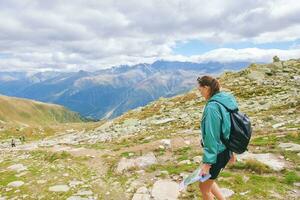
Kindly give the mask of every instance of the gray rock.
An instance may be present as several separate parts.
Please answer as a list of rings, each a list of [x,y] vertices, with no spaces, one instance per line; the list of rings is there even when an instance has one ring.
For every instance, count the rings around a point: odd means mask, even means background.
[[[150,152],[146,154],[146,155],[135,158],[136,159],[132,158],[133,159],[122,158],[118,164],[116,171],[118,173],[122,173],[122,172],[134,167],[138,167],[143,168],[151,165],[157,163],[157,160],[153,152]]]
[[[222,188],[220,189],[222,194],[223,194],[225,198],[227,198],[233,195],[234,193],[235,192],[227,188]]]
[[[284,169],[285,167],[285,163],[274,155],[270,153],[260,154],[255,154],[247,152],[246,152],[242,154],[237,156],[237,159],[242,161],[245,160],[253,159],[258,161],[268,166],[273,170],[276,171],[280,171]]]
[[[66,185],[57,185],[49,187],[49,191],[56,192],[65,192],[69,191],[70,188]]]
[[[25,183],[22,181],[15,181],[11,182],[6,186],[11,187],[19,187],[23,185]]]
[[[279,123],[272,125],[272,129],[273,128],[275,129],[280,127],[286,124],[283,122],[281,123]]]
[[[69,197],[65,200],[89,200],[89,198],[85,198],[78,196],[72,196],[70,197]]]
[[[76,195],[80,196],[84,196],[93,195],[93,192],[90,190],[80,190],[82,191],[78,191]]]
[[[300,187],[300,182],[297,182],[293,184],[294,186],[299,187]]]
[[[131,199],[134,200],[151,200],[151,198],[150,194],[134,194],[133,198]]]
[[[280,142],[279,147],[287,151],[289,151],[300,152],[300,146],[299,144],[291,143],[281,143]]]
[[[69,184],[70,187],[76,187],[76,186],[84,184],[84,182],[80,181],[70,181]]]
[[[193,158],[193,162],[196,163],[200,164],[202,161],[202,156],[197,156]]]
[[[151,198],[149,190],[145,187],[144,186],[139,188],[138,188],[132,199],[133,200],[150,200]]]
[[[163,139],[159,142],[167,149],[170,149],[171,147],[171,140],[169,139]]]
[[[153,124],[154,124],[158,125],[163,124],[176,120],[177,119],[171,118],[164,118],[166,119],[162,119],[154,121],[153,120]]]
[[[190,165],[191,163],[191,161],[189,160],[185,160],[181,161],[177,164],[180,165]]]
[[[176,182],[169,180],[159,180],[154,183],[151,193],[154,200],[177,200],[179,195],[179,186]]]
[[[10,170],[14,171],[19,172],[27,170],[27,167],[22,164],[17,164],[13,165],[7,168],[9,170]]]

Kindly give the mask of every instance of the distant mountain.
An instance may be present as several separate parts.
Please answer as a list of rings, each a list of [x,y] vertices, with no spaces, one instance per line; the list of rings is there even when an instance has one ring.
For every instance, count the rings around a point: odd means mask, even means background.
[[[0,92],[6,95],[32,99],[40,101],[54,103],[62,105],[87,117],[99,119],[100,118],[113,118],[131,109],[144,105],[161,97],[170,97],[187,91],[195,86],[196,77],[202,74],[218,74],[226,70],[239,70],[250,64],[245,62],[225,63],[212,62],[206,63],[178,62],[158,60],[152,64],[140,64],[132,66],[124,65],[101,70],[94,72],[78,71],[80,72],[44,72],[29,75],[25,73],[14,73],[0,72]]]
[[[68,110],[62,106],[53,104],[48,104],[31,100],[5,96],[0,95],[0,119],[1,123],[7,123],[7,122],[11,123],[33,125],[45,125],[61,123],[72,122],[80,122],[84,120],[79,114],[73,112]]]

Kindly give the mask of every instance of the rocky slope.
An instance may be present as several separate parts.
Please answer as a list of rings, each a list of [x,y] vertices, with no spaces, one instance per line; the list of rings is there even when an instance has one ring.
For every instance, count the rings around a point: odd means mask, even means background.
[[[200,119],[205,102],[196,89],[185,94],[170,98],[162,98],[144,107],[138,108],[88,131],[78,132],[74,131],[57,136],[19,146],[12,151],[2,148],[0,164],[0,189],[2,198],[55,199],[131,199],[135,200],[150,199],[200,199],[198,184],[194,184],[181,194],[178,190],[178,183],[201,163],[202,150],[199,144],[199,133]],[[240,110],[248,114],[252,120],[254,133],[248,152],[239,156],[239,161],[233,165],[228,166],[221,172],[218,182],[224,194],[231,199],[299,199],[300,171],[300,67],[300,59],[266,64],[252,64],[246,69],[239,72],[227,72],[219,77],[223,89],[234,94],[237,98]],[[32,185],[36,185],[36,189],[32,189]]]

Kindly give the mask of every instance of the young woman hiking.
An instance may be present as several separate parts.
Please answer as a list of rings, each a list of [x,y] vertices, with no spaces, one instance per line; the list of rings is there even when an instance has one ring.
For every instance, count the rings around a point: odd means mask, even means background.
[[[197,79],[198,84],[198,88],[201,94],[207,102],[205,106],[201,121],[201,129],[202,135],[201,144],[203,148],[203,158],[201,168],[201,175],[211,174],[211,178],[204,182],[200,182],[199,186],[202,196],[204,200],[213,200],[215,196],[219,200],[223,200],[225,199],[220,190],[220,189],[215,181],[217,178],[220,172],[226,165],[229,162],[233,163],[236,159],[235,155],[225,147],[220,138],[222,133],[224,138],[228,139],[229,137],[231,125],[229,112],[226,111],[225,107],[218,103],[219,101],[228,107],[228,108],[233,109],[237,108],[237,104],[235,98],[231,94],[224,92],[220,92],[220,85],[217,79],[209,76],[204,76]]]

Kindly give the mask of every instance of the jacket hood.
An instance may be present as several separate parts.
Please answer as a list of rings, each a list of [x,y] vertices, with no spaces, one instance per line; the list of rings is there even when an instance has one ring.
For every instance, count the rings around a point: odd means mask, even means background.
[[[229,93],[225,92],[218,92],[209,99],[208,102],[212,102],[210,101],[215,100],[223,104],[228,108],[232,110],[237,109],[238,107],[238,105],[234,96]]]

